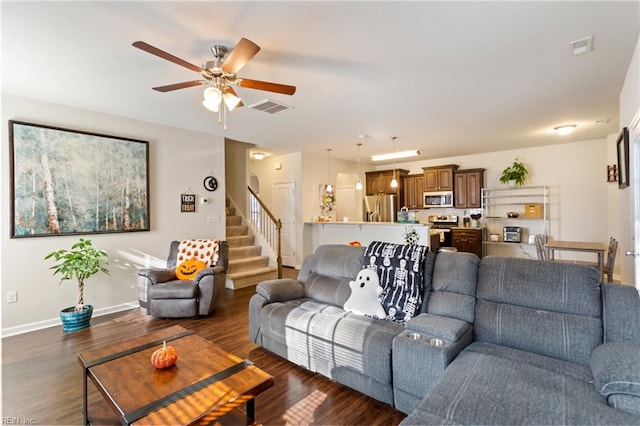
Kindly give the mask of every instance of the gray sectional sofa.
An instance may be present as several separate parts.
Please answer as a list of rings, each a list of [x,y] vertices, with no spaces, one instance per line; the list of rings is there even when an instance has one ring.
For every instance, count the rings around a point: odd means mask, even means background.
[[[640,424],[640,299],[634,287],[602,283],[598,270],[577,264],[497,257],[478,258],[468,253],[429,253],[424,262],[424,292],[420,313],[405,324],[347,313],[341,308],[351,293],[349,283],[365,265],[364,248],[330,245],[321,247],[305,260],[297,280],[287,279],[265,281],[259,284],[249,306],[250,337],[254,342],[302,367],[321,374],[395,407],[409,415],[402,424]]]

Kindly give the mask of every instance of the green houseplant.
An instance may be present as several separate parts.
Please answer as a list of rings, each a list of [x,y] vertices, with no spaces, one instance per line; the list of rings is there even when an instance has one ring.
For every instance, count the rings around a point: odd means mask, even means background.
[[[500,183],[508,184],[513,187],[517,186],[522,186],[526,178],[528,171],[521,161],[516,157],[512,165],[504,169],[501,176],[499,179]]]
[[[105,266],[108,264],[108,257],[106,252],[93,247],[91,240],[80,238],[79,241],[72,245],[71,250],[62,249],[49,253],[44,260],[52,259],[57,263],[50,268],[54,271],[53,275],[60,274],[61,278],[60,283],[66,280],[76,279],[78,287],[76,305],[62,310],[60,314],[63,325],[64,332],[80,330],[89,326],[93,309],[93,305],[84,305],[84,285],[86,279],[100,272],[109,273]]]

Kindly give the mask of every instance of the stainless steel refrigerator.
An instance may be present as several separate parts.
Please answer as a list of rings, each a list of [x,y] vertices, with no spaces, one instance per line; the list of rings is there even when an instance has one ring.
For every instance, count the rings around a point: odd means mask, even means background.
[[[365,196],[363,202],[363,212],[364,216],[362,220],[370,222],[396,222],[396,194],[376,194],[378,195]]]

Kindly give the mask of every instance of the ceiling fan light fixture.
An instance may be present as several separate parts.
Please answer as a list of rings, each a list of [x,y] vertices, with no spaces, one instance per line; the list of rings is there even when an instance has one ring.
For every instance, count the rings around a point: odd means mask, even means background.
[[[203,106],[213,112],[218,112],[220,103],[222,96],[221,92],[218,88],[214,87],[207,87],[204,91],[203,96],[204,94]]]
[[[227,108],[231,111],[241,102],[241,99],[231,93],[225,91],[225,92],[222,97]]]

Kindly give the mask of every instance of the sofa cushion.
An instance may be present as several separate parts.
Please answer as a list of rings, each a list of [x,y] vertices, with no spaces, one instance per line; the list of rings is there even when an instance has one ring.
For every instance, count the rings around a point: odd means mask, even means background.
[[[609,407],[604,399],[595,390],[587,367],[542,356],[495,345],[474,343],[459,354],[443,373],[440,380],[431,390],[415,411],[401,424],[418,424],[430,418],[441,418],[463,424],[483,424],[502,425],[525,424],[638,424],[638,417]]]
[[[387,314],[387,319],[401,323],[405,322],[420,312],[424,288],[424,271],[425,257],[428,250],[427,246],[407,245],[374,241],[366,249],[364,267],[375,270],[378,275],[383,292],[381,296],[383,306]]]
[[[597,270],[584,266],[561,262],[544,262],[529,259],[486,257],[480,261],[474,330],[476,335],[476,340],[508,346],[587,365],[594,348],[602,343],[603,328],[601,319],[600,276]]]
[[[345,278],[333,277],[320,274],[312,271],[304,284],[304,293],[305,297],[333,305],[342,307],[349,297],[351,291],[349,286],[350,278]]]
[[[193,280],[174,280],[164,283],[155,284],[149,287],[148,292],[149,299],[195,299],[200,296],[198,287]]]
[[[391,384],[391,351],[393,338],[404,330],[403,326],[396,323],[347,313],[341,308],[309,299],[299,299],[293,301],[270,303],[260,311],[261,333],[275,342],[292,349],[291,354],[296,354],[294,359],[287,355],[288,360],[329,377],[339,379],[336,374],[345,375],[346,369],[372,378],[381,383]]]
[[[426,311],[432,314],[453,318],[470,323],[474,323],[474,316],[478,260],[477,256],[469,253],[461,253],[442,252],[437,255],[433,269],[432,288],[432,293],[429,298]]]

